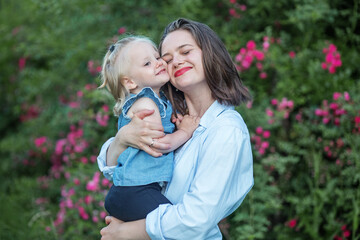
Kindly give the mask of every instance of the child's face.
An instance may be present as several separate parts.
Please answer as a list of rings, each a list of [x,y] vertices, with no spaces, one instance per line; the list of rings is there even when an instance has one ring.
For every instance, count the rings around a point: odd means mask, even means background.
[[[144,42],[135,42],[129,46],[128,53],[128,57],[130,58],[129,77],[138,85],[137,89],[140,90],[145,87],[151,87],[154,91],[158,91],[163,85],[169,81],[169,76],[167,72],[167,65],[165,61],[161,59],[159,54],[150,43]]]

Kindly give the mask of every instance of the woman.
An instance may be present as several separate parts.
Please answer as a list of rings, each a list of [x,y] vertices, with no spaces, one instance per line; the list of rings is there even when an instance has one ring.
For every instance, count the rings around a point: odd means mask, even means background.
[[[178,113],[201,117],[200,124],[189,141],[175,152],[175,165],[172,178],[166,187],[165,195],[173,204],[163,204],[147,215],[146,219],[124,223],[112,217],[107,217],[106,222],[109,225],[101,230],[102,239],[222,239],[221,233],[217,225],[219,221],[231,214],[241,203],[253,184],[253,170],[252,155],[248,130],[241,116],[232,107],[250,99],[248,91],[242,84],[236,69],[224,45],[218,37],[209,27],[204,24],[184,19],[179,19],[167,25],[160,43],[160,54],[167,63],[171,84],[168,95],[173,101],[174,108]],[[135,146],[153,155],[159,155],[159,149],[167,148],[167,144],[161,142],[161,126],[143,121],[140,119],[150,113],[145,111],[134,117],[131,123],[121,130],[115,137],[104,144],[98,159],[100,169],[106,174],[110,174],[114,167],[106,166],[106,157],[109,163],[115,161],[125,146]]]

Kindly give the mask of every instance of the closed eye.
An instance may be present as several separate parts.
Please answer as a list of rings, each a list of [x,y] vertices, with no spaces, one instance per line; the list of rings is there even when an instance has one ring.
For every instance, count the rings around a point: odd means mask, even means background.
[[[144,66],[150,66],[151,64],[151,62],[149,61],[145,63]]]
[[[171,62],[173,60],[170,58],[162,58],[167,64]]]

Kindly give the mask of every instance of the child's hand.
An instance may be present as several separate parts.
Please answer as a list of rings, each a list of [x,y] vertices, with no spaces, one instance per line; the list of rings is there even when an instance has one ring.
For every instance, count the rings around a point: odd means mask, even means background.
[[[198,126],[201,118],[188,115],[184,115],[186,116],[182,116],[182,120],[181,121],[177,120],[176,123],[177,129],[185,132],[188,136],[190,138]]]
[[[184,116],[178,113],[177,116],[177,117],[173,114],[172,113],[171,119],[172,123],[173,123],[177,126],[179,125],[184,117]]]

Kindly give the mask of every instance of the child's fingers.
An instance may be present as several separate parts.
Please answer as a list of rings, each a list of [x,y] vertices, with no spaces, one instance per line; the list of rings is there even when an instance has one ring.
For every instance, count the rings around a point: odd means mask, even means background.
[[[159,152],[155,150],[149,146],[148,145],[144,145],[140,148],[144,151],[150,155],[154,157],[158,157],[162,156],[162,153]],[[155,145],[155,144],[156,143],[152,144]]]
[[[160,141],[155,140],[152,146],[150,147],[154,150],[158,152],[160,152],[162,150],[167,150],[171,148],[170,144],[164,143],[158,142]]]
[[[106,215],[105,220],[106,225],[109,225],[111,221],[112,221],[111,216],[107,216]]]
[[[181,122],[184,118],[184,116],[180,114],[178,114],[178,118],[180,121]]]
[[[181,123],[182,122],[178,119],[177,118],[175,124],[178,129],[179,127]]]

